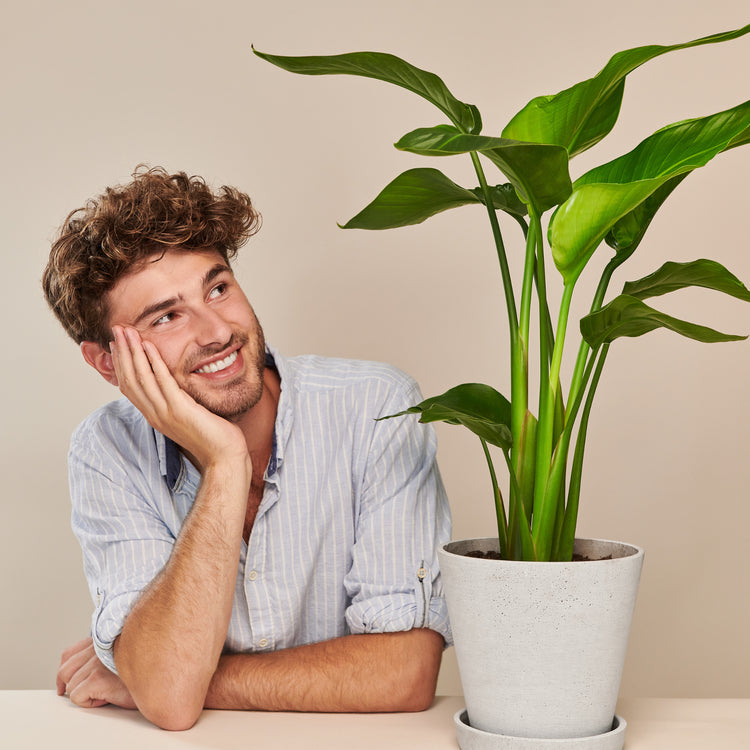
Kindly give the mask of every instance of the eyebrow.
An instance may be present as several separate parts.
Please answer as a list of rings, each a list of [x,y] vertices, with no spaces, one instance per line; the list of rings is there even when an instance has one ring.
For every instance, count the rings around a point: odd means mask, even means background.
[[[183,295],[177,295],[157,302],[147,306],[141,311],[135,320],[132,325],[136,326],[145,319],[157,313],[165,311],[184,300]],[[204,289],[210,285],[217,276],[225,272],[232,273],[231,268],[223,263],[218,263],[207,271],[202,280],[202,288]]]

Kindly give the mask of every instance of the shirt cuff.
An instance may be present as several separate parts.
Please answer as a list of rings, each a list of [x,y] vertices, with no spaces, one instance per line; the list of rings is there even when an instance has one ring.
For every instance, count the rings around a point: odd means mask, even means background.
[[[437,632],[443,637],[446,647],[453,644],[452,633],[449,622],[446,602],[443,596],[434,596],[430,598],[426,607],[421,599],[408,594],[392,594],[367,599],[351,605],[346,612],[346,622],[351,633],[378,633],[407,631],[416,628],[428,628]]]
[[[114,642],[121,632],[126,618],[142,592],[138,591],[121,593],[111,600],[97,591],[97,596],[102,598],[93,615],[91,630],[94,648],[99,660],[111,671],[117,675],[113,652]]]

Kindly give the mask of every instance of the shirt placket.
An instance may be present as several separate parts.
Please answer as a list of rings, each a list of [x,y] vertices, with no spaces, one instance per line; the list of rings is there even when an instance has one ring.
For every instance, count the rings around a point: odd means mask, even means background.
[[[279,493],[276,478],[267,480],[262,502],[249,539],[243,574],[243,580],[248,612],[252,650],[256,652],[271,651],[277,648],[278,623],[276,623],[273,602],[273,587],[270,552],[269,548],[267,516],[277,502]]]

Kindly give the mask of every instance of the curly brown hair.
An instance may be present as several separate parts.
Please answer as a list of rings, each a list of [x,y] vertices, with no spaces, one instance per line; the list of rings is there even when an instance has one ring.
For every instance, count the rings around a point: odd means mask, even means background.
[[[79,344],[85,340],[96,341],[106,348],[111,337],[108,321],[107,294],[122,277],[147,258],[171,248],[187,251],[216,249],[228,264],[243,244],[260,228],[260,217],[246,194],[226,185],[214,194],[202,178],[181,172],[169,175],[162,167],[148,168],[142,165],[134,170],[132,183],[107,189],[104,193],[68,215],[51,249],[49,261],[42,278],[44,293],[48,303],[68,334]]]

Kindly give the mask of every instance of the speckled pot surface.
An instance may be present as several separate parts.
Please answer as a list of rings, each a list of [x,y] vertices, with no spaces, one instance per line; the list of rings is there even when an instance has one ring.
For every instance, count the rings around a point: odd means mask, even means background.
[[[472,550],[497,550],[497,539],[476,539],[450,542],[438,551],[470,726],[482,732],[537,739],[578,738],[606,734],[611,731],[644,552],[631,545],[601,540],[576,540],[575,551],[592,559],[584,562],[548,563],[490,560],[466,557],[463,553]]]

